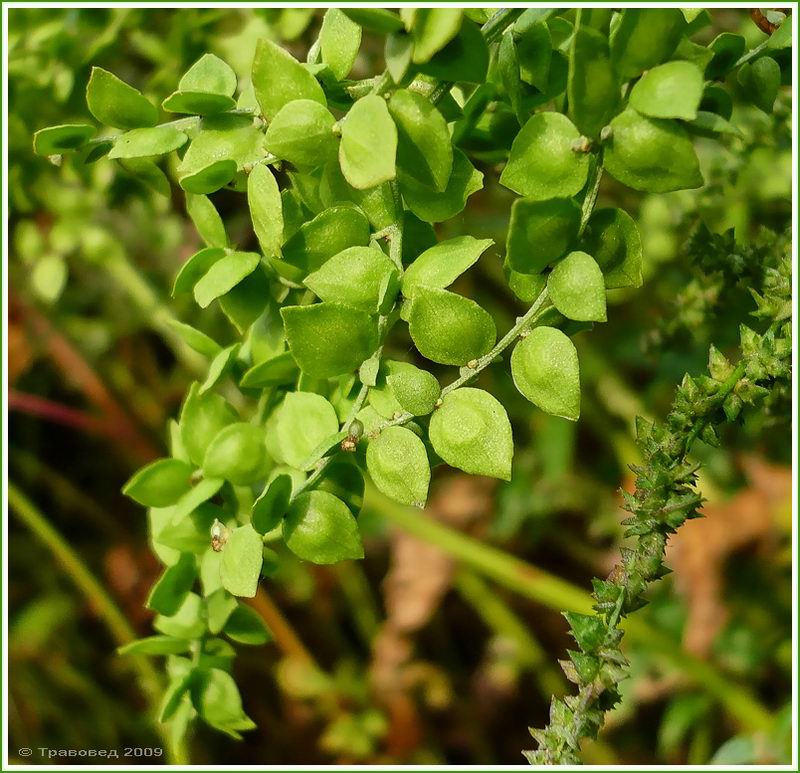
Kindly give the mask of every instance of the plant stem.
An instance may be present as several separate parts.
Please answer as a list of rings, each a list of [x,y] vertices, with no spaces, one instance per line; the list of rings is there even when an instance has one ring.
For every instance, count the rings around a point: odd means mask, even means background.
[[[438,547],[473,569],[527,598],[556,611],[567,609],[591,615],[593,600],[589,593],[544,570],[529,564],[503,551],[467,536],[425,516],[417,509],[401,505],[380,494],[372,485],[367,486],[367,507],[372,507],[383,517],[409,533]],[[673,638],[637,618],[626,618],[624,628],[630,641],[645,645],[683,672],[686,677],[715,697],[745,731],[763,731],[771,726],[771,714],[748,689],[732,682],[712,665],[683,651]]]
[[[7,488],[8,504],[18,518],[53,555],[73,583],[104,622],[118,647],[135,640],[137,635],[126,618],[107,591],[86,565],[78,554],[30,500],[14,483],[9,482]],[[148,659],[137,656],[125,660],[139,676],[139,686],[150,704],[152,713],[156,714],[161,698],[162,681]],[[186,750],[181,747],[174,748],[164,726],[158,725],[159,732],[163,739],[173,764],[185,764],[188,760]]]
[[[278,607],[263,587],[259,587],[255,597],[246,601],[263,619],[272,633],[278,646],[286,656],[311,664],[318,668],[315,660],[293,628],[283,615]]]
[[[594,162],[582,206],[581,220],[578,232],[578,239],[583,235],[595,206],[603,173],[603,165],[602,150],[595,157]]]

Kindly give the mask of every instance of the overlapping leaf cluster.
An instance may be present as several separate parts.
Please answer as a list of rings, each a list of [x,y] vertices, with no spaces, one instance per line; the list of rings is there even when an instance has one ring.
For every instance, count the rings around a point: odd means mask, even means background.
[[[234,736],[251,727],[231,673],[232,641],[255,645],[270,634],[239,597],[252,597],[278,557],[267,545],[280,541],[299,558],[323,564],[364,556],[358,522],[366,471],[378,489],[404,504],[424,506],[434,466],[443,462],[471,474],[511,478],[513,432],[504,406],[490,392],[467,385],[511,347],[510,372],[520,393],[545,412],[575,420],[580,414],[579,356],[568,334],[606,320],[606,290],[641,285],[641,242],[635,221],[623,209],[594,209],[603,171],[636,191],[659,192],[698,187],[703,182],[691,137],[729,132],[730,107],[703,70],[750,66],[743,80],[765,111],[779,53],[789,44],[783,26],[750,64],[725,41],[699,47],[690,37],[710,20],[707,12],[670,9],[497,10],[363,8],[327,11],[304,64],[271,39],[258,42],[249,76],[241,80],[227,63],[208,53],[189,69],[160,108],[184,116],[158,125],[160,110],[143,94],[111,73],[95,67],[87,89],[88,109],[101,124],[124,132],[98,135],[89,123],[44,128],[33,138],[36,151],[57,161],[69,151],[88,164],[107,156],[163,194],[172,191],[160,159],[171,158],[170,173],[185,194],[187,212],[206,246],[186,260],[174,282],[173,296],[191,296],[202,310],[217,305],[235,330],[226,346],[190,325],[177,323],[177,334],[209,360],[207,378],[192,386],[170,431],[170,456],[145,467],[128,482],[125,492],[149,509],[153,548],[166,566],[148,601],[159,635],[131,645],[131,652],[167,655],[171,683],[160,714],[180,735],[195,716]],[[433,226],[458,216],[485,181],[478,163],[502,163],[499,182],[517,195],[511,207],[503,264],[509,287],[529,308],[499,340],[493,317],[475,301],[449,288],[479,261],[495,260],[491,240],[465,235],[439,242]],[[618,644],[590,619],[572,618],[585,653],[574,662],[582,683],[617,682],[621,661],[594,655]],[[655,527],[640,539],[654,553],[632,554],[625,579],[599,588],[600,602],[629,612],[665,535]],[[253,237],[243,250],[232,242],[212,196],[222,189],[246,195]],[[365,34],[384,36],[386,71],[372,78],[350,79]],[[384,357],[384,346],[409,335],[420,361],[459,369],[444,387],[429,367]],[[570,748],[588,726],[571,731],[570,708],[556,702],[553,719]],[[580,717],[604,707],[594,687],[582,687]]]

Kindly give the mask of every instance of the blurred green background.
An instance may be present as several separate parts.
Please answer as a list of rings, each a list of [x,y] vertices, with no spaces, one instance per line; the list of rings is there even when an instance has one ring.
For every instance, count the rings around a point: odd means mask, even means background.
[[[48,9],[9,9],[9,469],[14,495],[9,533],[10,761],[47,763],[37,749],[116,749],[163,746],[148,715],[147,692],[158,682],[160,663],[134,662],[113,651],[124,638],[151,632],[144,601],[160,567],[148,548],[144,511],[120,495],[120,486],[141,463],[164,453],[166,419],[175,416],[187,385],[206,366],[173,332],[169,320],[178,317],[226,342],[234,333],[220,312],[168,299],[168,288],[181,262],[200,247],[176,184],[167,199],[104,159],[85,167],[66,158],[59,167],[31,154],[32,132],[49,124],[86,120],[84,92],[91,64],[105,67],[160,102],[190,64],[208,50],[227,60],[244,79],[258,37],[278,39],[303,59],[320,26],[322,11],[312,9]],[[269,646],[242,649],[235,671],[247,711],[259,725],[239,744],[204,728],[191,738],[191,762],[237,764],[519,764],[531,741],[525,728],[544,723],[550,694],[567,689],[556,663],[570,644],[560,612],[480,575],[470,560],[460,561],[399,527],[391,505],[371,495],[361,518],[368,552],[365,561],[330,568],[302,564],[287,553],[256,606],[278,636]],[[686,243],[701,221],[716,233],[734,227],[744,265],[788,245],[784,235],[791,222],[791,100],[784,85],[772,116],[735,101],[734,121],[744,136],[696,142],[707,185],[698,191],[645,197],[605,179],[598,204],[624,207],[637,217],[644,242],[646,283],[640,290],[611,294],[608,323],[577,337],[584,389],[581,421],[577,425],[539,413],[518,395],[503,367],[486,370],[482,383],[508,406],[517,445],[513,481],[506,484],[439,471],[426,516],[474,538],[473,546],[495,546],[584,590],[613,566],[621,540],[619,487],[631,485],[634,416],[663,417],[682,373],[703,371],[709,343],[733,352],[751,307],[746,269],[728,279]],[[601,741],[586,748],[590,763],[773,763],[790,761],[791,447],[789,394],[775,397],[768,410],[724,431],[722,450],[698,445],[708,517],[682,529],[667,558],[675,573],[656,587],[642,617],[673,642],[671,659],[644,638],[628,643],[632,669],[623,705],[611,715]],[[439,227],[440,239],[466,232],[504,244],[511,194],[497,185],[497,167],[485,162],[486,185],[461,216]],[[501,331],[509,327],[523,306],[507,292],[497,247],[458,287],[493,313]],[[244,197],[227,190],[214,197],[234,243],[253,243]],[[740,32],[754,45],[764,37],[744,10],[715,10],[701,41],[725,30]],[[368,77],[383,70],[381,41],[366,34],[354,77]],[[722,687],[692,680],[681,662],[688,656],[706,663]],[[728,710],[742,690],[756,702],[749,721]],[[115,613],[84,592],[92,577],[114,604]],[[118,761],[163,764],[159,756]],[[16,755],[21,746],[35,749],[26,761]]]

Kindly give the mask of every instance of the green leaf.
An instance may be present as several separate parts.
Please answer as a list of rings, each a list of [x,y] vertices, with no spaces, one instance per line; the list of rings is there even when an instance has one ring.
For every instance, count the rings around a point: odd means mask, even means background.
[[[256,165],[248,176],[247,189],[248,204],[254,229],[262,251],[266,257],[280,256],[284,225],[282,199],[277,183],[270,169],[265,165]]]
[[[255,270],[259,265],[261,258],[257,253],[229,252],[221,258],[215,261],[206,273],[194,284],[194,296],[196,301],[201,308],[205,308],[214,300],[224,295]]]
[[[217,94],[202,92],[176,91],[163,100],[162,108],[168,112],[206,116],[221,113],[236,107],[236,101],[231,97]]]
[[[207,247],[192,255],[181,267],[173,283],[172,292],[173,297],[192,291],[197,282],[209,271],[214,264],[226,255],[226,250],[216,247]]]
[[[208,247],[227,248],[229,244],[224,224],[213,203],[206,196],[186,193],[186,206],[187,212],[200,236]]]
[[[259,264],[255,270],[219,299],[220,308],[229,320],[236,328],[240,334],[244,334],[264,312],[270,300],[270,283],[263,265]]]
[[[616,179],[632,189],[649,192],[663,192],[700,187],[703,182],[694,148],[684,129],[675,122],[661,119],[651,119],[628,108],[611,122],[612,137],[604,153],[605,168]]]
[[[242,738],[238,732],[253,729],[257,726],[243,711],[240,694],[233,677],[225,671],[216,668],[200,671],[191,688],[193,705],[205,722],[211,726],[237,739]]]
[[[41,129],[34,134],[33,141],[33,148],[35,153],[42,156],[58,155],[82,147],[95,133],[95,127],[87,124],[62,124]]]
[[[525,20],[521,17],[514,27],[515,40],[520,79],[524,82],[543,92],[547,90],[553,51],[552,42],[549,29],[544,21]]]
[[[247,605],[239,603],[225,624],[223,633],[237,643],[249,645],[258,645],[266,643],[272,639],[272,634],[256,611]]]
[[[469,20],[464,20],[458,33],[444,48],[439,51],[428,61],[418,65],[419,71],[429,77],[445,81],[452,81],[472,83],[482,83],[486,79],[489,62],[489,56],[487,44],[478,26]],[[446,112],[443,99],[440,105],[442,112]]]
[[[597,209],[590,218],[581,245],[584,250],[592,255],[604,274],[605,285],[609,289],[625,287],[639,287],[642,283],[642,242],[635,222],[628,213],[620,209]]]
[[[761,110],[766,113],[771,113],[781,82],[780,66],[772,57],[764,56],[744,65],[738,71],[738,81],[751,101]]]
[[[441,393],[440,384],[433,374],[408,363],[393,361],[387,361],[386,385],[394,396],[401,409],[418,416],[430,414],[434,409]]]
[[[166,568],[151,590],[146,603],[147,608],[167,616],[175,615],[182,605],[191,589],[197,576],[197,565],[194,555],[187,553],[183,553],[175,564]]]
[[[180,421],[181,438],[192,463],[199,465],[203,463],[206,451],[211,442],[223,428],[237,421],[237,415],[222,397],[211,392],[199,395],[199,384],[193,383],[190,387],[181,412]]]
[[[250,484],[263,477],[265,472],[266,452],[263,428],[243,422],[237,422],[223,428],[210,443],[206,451],[203,463],[203,471],[208,478],[223,478],[237,485],[245,485]]]
[[[378,489],[385,494],[398,502],[419,507],[424,507],[427,497],[431,474],[425,446],[413,431],[403,427],[389,427],[381,432],[379,436],[368,444],[366,458],[367,468],[372,479]]]
[[[304,306],[290,306],[281,309],[290,350],[303,373],[314,378],[330,378],[357,370],[361,363],[371,355],[378,345],[377,326],[367,313],[339,303],[328,302]]]
[[[206,480],[199,483],[172,508],[172,521],[158,532],[158,544],[172,548],[182,553],[192,553],[196,555],[202,555],[208,550],[209,544],[210,530],[219,512],[215,505],[206,503],[210,497],[206,497],[208,483]],[[214,481],[217,490],[222,487],[223,481]],[[201,491],[206,501],[194,504],[200,497]],[[184,504],[191,498],[194,500],[188,505]],[[189,507],[193,508],[191,512],[185,514]]]
[[[189,593],[176,613],[170,616],[157,615],[152,626],[159,632],[175,638],[191,640],[199,638],[204,634],[206,627],[203,618],[202,601],[196,593]]]
[[[578,131],[567,117],[559,113],[536,113],[530,118],[514,140],[507,163],[500,177],[501,184],[522,195],[535,200],[542,200],[572,196],[578,193],[586,183],[589,164],[589,155],[573,149],[580,136]]]
[[[190,642],[182,639],[176,639],[172,637],[163,635],[156,635],[132,641],[118,648],[117,652],[122,655],[163,655],[180,654],[189,651],[191,646]]]
[[[346,505],[335,496],[325,491],[317,490],[301,494],[293,501],[284,519],[283,533],[287,547],[300,558],[319,564],[332,564],[343,560],[363,558],[364,553],[357,522]]]
[[[708,49],[712,52],[713,56],[706,68],[706,78],[723,78],[729,72],[744,53],[746,46],[746,42],[743,36],[728,32],[723,32],[716,37],[708,45]]]
[[[606,290],[602,270],[592,257],[585,252],[574,251],[557,263],[549,275],[547,283],[548,294],[557,310],[568,319],[579,321],[606,321]]]
[[[292,480],[290,476],[285,474],[279,474],[265,489],[252,506],[251,523],[254,529],[260,534],[265,534],[277,527],[281,522],[284,515],[288,509],[292,492]]]
[[[263,159],[265,153],[263,132],[251,116],[228,114],[203,118],[201,130],[192,140],[177,170],[181,187],[193,193],[211,193],[229,182],[236,172]]]
[[[240,385],[245,388],[260,388],[288,384],[295,381],[299,373],[299,369],[290,352],[285,352],[277,356],[253,366],[242,377]]]
[[[61,255],[44,255],[37,260],[30,276],[30,283],[37,296],[47,303],[53,303],[61,296],[68,277],[68,270],[66,262]]]
[[[252,81],[259,106],[264,117],[270,122],[286,104],[294,100],[307,99],[326,105],[326,99],[322,88],[309,70],[304,67],[278,44],[266,39],[260,39],[257,44],[252,71]]]
[[[512,205],[507,236],[506,257],[511,270],[525,274],[536,274],[566,253],[576,237],[580,221],[581,211],[577,203],[571,199],[555,199],[544,201],[517,199]]]
[[[338,141],[334,133],[335,119],[327,108],[315,101],[305,99],[289,102],[278,112],[268,127],[265,138],[266,149],[279,158],[300,167],[317,168],[336,158]],[[336,11],[340,14],[337,9],[331,9],[327,12]]]
[[[437,454],[449,465],[474,475],[483,475],[507,480],[511,480],[511,465],[513,454],[513,442],[511,426],[504,408],[493,396],[483,390],[462,387],[446,395],[441,405],[432,416],[429,429],[430,441]]]
[[[439,243],[424,251],[404,272],[401,284],[403,295],[408,298],[413,297],[415,290],[420,286],[443,289],[452,284],[455,279],[475,264],[482,254],[494,243],[492,239],[478,240],[471,236],[460,236]]]
[[[368,7],[355,8],[347,7],[341,11],[353,21],[363,28],[378,33],[383,34],[400,31],[404,28],[403,22],[397,14],[385,9]]]
[[[545,412],[574,421],[580,417],[580,382],[577,352],[571,340],[560,330],[550,327],[536,327],[515,346],[511,359],[511,371],[514,383],[522,395]]]
[[[611,32],[611,56],[617,71],[623,78],[633,78],[668,59],[675,49],[686,26],[686,21],[678,8],[627,8],[622,11],[620,21]]]
[[[348,183],[358,190],[368,189],[395,178],[395,160],[397,148],[397,130],[384,100],[376,95],[369,95],[358,100],[351,108],[343,122],[339,150],[339,161],[342,172]]]
[[[723,117],[713,112],[708,112],[700,110],[697,114],[696,118],[688,123],[687,127],[692,134],[713,138],[717,134],[729,134],[742,137],[742,132],[735,126]]]
[[[507,260],[504,264],[504,272],[506,275],[509,287],[517,298],[528,304],[530,304],[537,299],[546,286],[546,278],[544,274],[527,274],[517,272],[511,269]]]
[[[227,621],[230,616],[238,606],[237,600],[223,588],[219,588],[209,595],[206,600],[208,622],[208,626],[210,633],[217,634],[221,632]]]
[[[320,269],[306,277],[303,283],[323,301],[338,301],[373,314],[377,312],[380,292],[383,282],[395,269],[390,259],[378,247],[350,247],[334,256],[324,263]]]
[[[606,36],[598,30],[587,26],[581,20],[576,29],[570,51],[568,77],[568,90],[569,114],[579,131],[590,137],[596,137],[615,114],[620,100],[620,84],[611,61],[608,40]],[[587,8],[579,11],[582,20],[587,12]]]
[[[306,223],[285,243],[283,248],[284,262],[278,265],[273,262],[281,273],[288,272],[295,281],[301,281],[305,276],[321,267],[330,258],[351,246],[365,246],[369,244],[370,234],[369,222],[363,212],[353,205],[339,205],[330,207]]]
[[[380,230],[386,228],[395,222],[397,215],[390,185],[386,183],[363,191],[353,188],[345,179],[337,161],[326,163],[320,185],[319,194],[324,206],[329,207],[337,203],[346,202],[351,202],[357,205],[364,213],[375,230]]]
[[[340,430],[336,411],[329,401],[320,395],[308,392],[297,391],[288,393],[278,411],[275,429],[276,440],[280,447],[284,461],[292,467],[302,469],[303,463],[321,442]]]
[[[254,597],[258,586],[262,563],[263,542],[260,534],[256,532],[252,526],[248,524],[232,530],[222,550],[222,557],[220,573],[222,585],[227,591],[235,596],[244,597]]]
[[[396,126],[398,135],[397,163],[401,173],[410,176],[422,184],[430,186],[440,192],[445,191],[452,171],[453,161],[453,151],[450,135],[446,121],[432,103],[420,94],[399,88],[392,96],[388,104],[389,112]]]
[[[446,365],[465,365],[490,351],[496,340],[496,328],[492,316],[473,300],[441,289],[418,286],[412,303],[408,319],[411,337],[418,351],[429,360]]]
[[[395,83],[401,83],[410,68],[413,51],[413,40],[410,35],[403,32],[395,32],[387,35],[384,52],[384,57],[386,64],[386,68]]]
[[[93,67],[86,91],[87,106],[92,115],[102,124],[125,129],[154,126],[158,120],[158,110],[140,92],[109,72],[99,67]]]
[[[695,65],[686,61],[673,61],[656,67],[646,72],[633,88],[629,100],[629,105],[642,114],[657,118],[672,118],[690,120],[695,119],[703,92],[704,82],[702,71]]]
[[[228,64],[213,54],[204,54],[198,61],[194,63],[179,81],[178,90],[184,92],[192,92],[210,94],[217,94],[232,97],[236,89],[237,79],[235,72]]]
[[[414,41],[414,48],[413,61],[417,64],[429,61],[434,54],[446,46],[456,35],[460,28],[462,20],[462,10],[454,8],[423,8],[407,9],[401,9],[401,15]]]
[[[123,487],[122,492],[140,504],[149,507],[163,507],[174,504],[179,500],[181,496],[191,489],[191,480],[194,470],[192,466],[178,459],[161,459],[150,463],[133,475]]]
[[[792,39],[792,27],[793,23],[791,14],[787,14],[780,26],[770,37],[767,42],[767,48],[775,50],[779,50],[791,47]]]
[[[149,128],[134,129],[125,133],[117,139],[108,155],[109,158],[137,158],[163,155],[181,147],[188,141],[187,135],[171,127],[162,126]]]
[[[438,192],[404,175],[399,180],[400,189],[406,205],[414,215],[425,222],[436,223],[451,219],[463,211],[468,197],[483,187],[483,174],[476,169],[462,151],[456,148],[453,152],[453,168],[447,186],[443,192]]]
[[[208,391],[218,384],[221,379],[228,373],[235,363],[242,344],[236,343],[218,352],[214,357],[209,367],[208,375],[198,391],[200,395]]]
[[[324,63],[328,65],[338,81],[347,77],[356,59],[361,43],[361,27],[349,18],[343,11],[336,8],[329,8],[325,13],[319,35],[321,58]]]

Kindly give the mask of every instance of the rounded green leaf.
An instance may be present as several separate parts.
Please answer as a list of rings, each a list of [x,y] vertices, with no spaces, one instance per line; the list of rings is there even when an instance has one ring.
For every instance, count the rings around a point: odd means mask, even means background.
[[[576,29],[569,57],[568,86],[569,114],[579,131],[590,137],[596,137],[615,114],[620,98],[620,84],[610,58],[608,39],[603,33],[582,23]],[[581,9],[582,20],[587,9]]]
[[[338,81],[347,77],[356,59],[361,43],[361,27],[338,8],[329,8],[325,13],[319,35],[321,60],[328,65]]]
[[[511,426],[504,408],[493,396],[483,390],[463,387],[445,396],[441,406],[434,413],[430,422],[429,434],[431,443],[437,454],[449,465],[475,475],[484,475],[510,481],[513,452],[513,442]]]
[[[457,34],[461,26],[463,10],[456,8],[423,8],[407,9],[403,8],[401,14],[414,41],[414,48],[413,61],[417,64],[429,61],[434,54],[446,46]]]
[[[190,388],[183,406],[180,417],[181,438],[192,462],[199,465],[203,463],[207,447],[222,429],[237,420],[237,415],[221,396],[210,392],[199,394],[199,384],[193,383]]]
[[[433,374],[408,363],[394,362],[394,367],[390,367],[386,376],[386,383],[402,409],[416,416],[421,416],[429,414],[433,411],[440,396],[441,390],[440,384]]]
[[[766,113],[771,113],[781,82],[781,76],[780,67],[776,61],[768,56],[764,56],[744,65],[740,69],[738,75],[738,81],[747,95],[757,107]]]
[[[483,83],[486,79],[489,62],[489,53],[487,43],[478,26],[466,18],[455,37],[429,60],[418,65],[419,71],[427,76],[444,81],[475,83]],[[446,112],[442,106],[442,113]]]
[[[134,129],[125,133],[117,139],[108,155],[109,158],[136,158],[162,155],[176,150],[184,145],[188,139],[187,135],[171,127],[158,127]]]
[[[203,463],[203,471],[208,478],[223,478],[237,485],[246,485],[254,482],[263,476],[266,459],[266,451],[263,428],[243,422],[238,422],[227,426],[218,433],[208,446]]]
[[[201,598],[196,593],[188,593],[178,611],[173,615],[168,616],[162,615],[157,615],[152,626],[159,632],[175,638],[192,640],[201,637],[206,630],[206,626],[203,617],[203,608]]]
[[[605,168],[611,175],[624,184],[636,190],[651,192],[663,192],[700,187],[703,183],[696,154],[691,141],[683,128],[675,122],[661,119],[651,119],[628,108],[610,123],[612,134],[604,155]]]
[[[199,330],[176,319],[171,319],[169,322],[170,327],[174,329],[186,344],[199,353],[207,357],[212,358],[216,356],[221,350],[220,345],[209,336]]]
[[[581,134],[567,117],[557,112],[537,113],[530,118],[516,137],[512,145],[508,161],[500,177],[501,184],[522,195],[535,200],[543,200],[576,195],[586,183],[589,165],[589,155],[575,149],[575,144]]]
[[[33,141],[33,148],[35,153],[42,156],[58,155],[82,147],[95,133],[95,127],[87,124],[62,124],[41,129],[34,134]]]
[[[263,253],[267,257],[280,256],[284,229],[282,197],[279,188],[272,172],[266,165],[261,164],[254,167],[248,177],[247,188],[248,205],[254,229]]]
[[[362,473],[358,466],[352,461],[335,461],[327,465],[317,488],[322,491],[328,492],[343,501],[353,515],[357,517],[363,504],[365,485]]]
[[[245,372],[240,382],[241,386],[245,388],[263,388],[269,386],[283,385],[295,382],[299,373],[297,364],[290,352],[286,352],[255,365]]]
[[[192,684],[192,702],[202,719],[209,725],[237,739],[241,738],[239,732],[255,728],[255,724],[243,711],[240,694],[234,678],[226,671],[216,668],[211,668],[198,671],[198,675]]]
[[[102,124],[125,129],[154,126],[158,120],[158,110],[140,92],[111,73],[99,67],[93,67],[86,91],[87,106],[94,117]]]
[[[228,64],[218,57],[212,54],[204,54],[198,61],[193,64],[180,80],[178,86],[178,91],[221,95],[231,97],[236,90],[237,80],[235,72]]]
[[[398,135],[397,164],[401,174],[409,175],[424,185],[428,185],[440,192],[445,191],[452,171],[453,161],[453,149],[447,123],[435,106],[419,93],[399,88],[392,96],[388,104],[389,111],[396,126]]]
[[[339,301],[370,313],[377,313],[382,285],[388,276],[396,270],[390,259],[377,247],[348,247],[324,263],[320,269],[306,277],[303,283],[323,301]]]
[[[265,138],[266,149],[279,158],[300,167],[318,168],[337,156],[337,140],[333,132],[335,119],[327,108],[315,101],[305,99],[289,102],[278,112],[268,127]]]
[[[486,354],[493,346],[496,340],[496,328],[492,316],[473,300],[444,290],[419,286],[415,294],[408,318],[411,337],[418,351],[428,359],[441,364],[461,366]]]
[[[311,72],[301,64],[278,44],[270,40],[261,38],[258,42],[252,68],[252,81],[256,97],[262,113],[268,121],[273,119],[284,105],[294,100],[309,99],[324,105],[326,100],[323,90]]]
[[[580,221],[581,211],[577,203],[571,199],[553,199],[546,201],[538,201],[526,199],[516,199],[512,205],[506,244],[506,259],[511,269],[522,274],[536,274],[543,270],[546,266],[566,253],[576,237]]]
[[[198,233],[208,247],[224,248],[228,247],[228,239],[224,224],[214,205],[206,196],[186,193],[186,209]]]
[[[707,48],[713,53],[713,57],[707,66],[705,74],[710,79],[721,79],[733,68],[735,64],[744,53],[746,46],[746,42],[743,36],[729,32],[724,32],[713,39]]]
[[[646,72],[633,88],[629,100],[629,105],[642,114],[657,118],[672,118],[690,120],[695,118],[703,94],[704,80],[703,73],[695,64],[685,61],[673,61],[656,67]]]
[[[206,603],[208,619],[208,627],[211,634],[218,634],[222,630],[230,616],[239,604],[235,598],[223,588],[219,588],[206,598]]]
[[[265,643],[272,639],[272,635],[262,619],[256,611],[249,606],[239,603],[225,622],[223,633],[229,638],[237,643],[249,645],[257,645]]]
[[[336,412],[329,401],[320,395],[308,392],[296,391],[287,394],[278,412],[275,426],[276,440],[280,447],[283,460],[293,468],[301,469],[304,462],[320,443],[340,429]]]
[[[173,283],[172,297],[185,293],[191,292],[197,283],[210,269],[216,262],[225,256],[225,250],[217,247],[207,247],[192,255],[181,267]]]
[[[168,616],[176,614],[185,600],[192,587],[197,576],[197,564],[194,555],[187,553],[183,553],[175,564],[166,568],[151,590],[146,603],[147,608]]]
[[[237,165],[235,161],[230,159],[225,159],[218,161],[212,162],[188,173],[179,176],[179,184],[186,191],[197,195],[212,193],[227,185],[234,177],[237,171]]]
[[[424,444],[414,432],[403,427],[389,427],[381,432],[379,436],[368,444],[366,457],[367,469],[377,488],[386,495],[401,503],[421,507],[425,505],[431,476],[429,464]]]
[[[221,379],[230,371],[236,361],[242,344],[235,343],[217,353],[210,364],[208,374],[206,379],[200,387],[197,393],[202,394],[208,391],[218,384]]]
[[[453,168],[445,190],[438,192],[405,175],[401,176],[399,182],[404,202],[414,215],[424,222],[436,223],[451,219],[464,210],[468,198],[483,187],[483,174],[476,169],[462,151],[456,148],[453,152]]]
[[[639,287],[642,283],[642,242],[635,222],[628,213],[620,209],[597,209],[590,218],[581,245],[585,251],[592,255],[604,274],[605,285],[609,289],[625,287]]]
[[[412,298],[416,287],[423,286],[444,289],[454,282],[456,278],[476,263],[479,258],[493,243],[492,239],[478,240],[471,236],[465,235],[441,242],[426,250],[407,268],[403,275],[401,288],[404,296]]]
[[[317,490],[301,494],[293,501],[284,519],[283,532],[287,547],[300,558],[319,564],[332,564],[343,560],[363,558],[364,552],[357,523],[350,510],[342,501],[332,494],[325,491]]]
[[[259,265],[261,258],[257,253],[231,252],[214,262],[206,273],[195,283],[193,292],[196,301],[201,308],[205,308],[214,300],[224,295],[255,270]]]
[[[363,28],[378,33],[383,34],[400,31],[404,28],[403,22],[397,14],[382,8],[367,7],[355,8],[348,7],[342,10],[349,18]]]
[[[279,525],[288,508],[292,492],[292,480],[290,476],[285,474],[281,474],[273,479],[254,503],[251,514],[251,524],[258,533],[263,535],[275,528]]]
[[[622,12],[618,23],[614,26],[611,36],[611,56],[618,73],[624,78],[634,78],[644,71],[667,60],[678,44],[686,25],[685,19],[678,8],[626,8]]]
[[[550,327],[536,327],[515,346],[511,359],[511,371],[514,382],[520,393],[535,405],[547,413],[575,421],[580,417],[580,378],[577,352],[571,340],[560,330]]]
[[[314,378],[329,378],[355,371],[374,352],[378,345],[377,324],[366,312],[339,303],[327,302],[304,306],[290,306],[281,309],[288,343],[295,360],[304,374]]]
[[[585,252],[574,251],[557,263],[549,275],[547,283],[548,294],[556,309],[567,318],[578,321],[606,321],[606,290],[602,270],[592,257]]]
[[[122,489],[123,493],[143,505],[149,507],[165,507],[176,503],[180,497],[191,489],[192,485],[191,481],[194,468],[185,462],[177,459],[160,459],[149,464],[132,476]]]
[[[222,558],[220,568],[220,576],[222,585],[227,591],[235,596],[244,597],[254,597],[257,589],[263,557],[263,543],[261,535],[255,531],[253,527],[248,524],[232,530],[222,550]]]
[[[207,116],[221,113],[236,107],[236,102],[232,97],[219,94],[179,90],[173,93],[163,100],[162,107],[166,111],[176,113]]]
[[[342,204],[330,207],[311,220],[304,223],[299,229],[283,246],[283,260],[278,271],[290,271],[294,280],[301,281],[307,275],[319,268],[331,257],[352,246],[366,246],[370,239],[370,229],[369,222],[363,212],[355,206]]]
[[[395,163],[397,147],[397,130],[384,100],[376,95],[369,95],[360,99],[352,106],[343,122],[339,150],[339,161],[342,172],[348,183],[357,189],[368,189],[395,178],[396,174]]]

